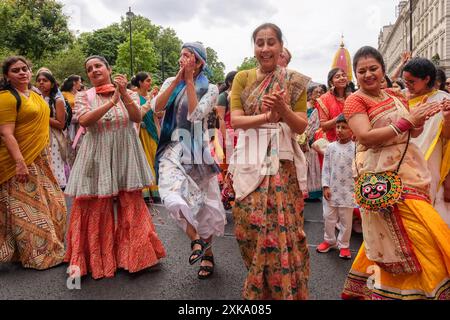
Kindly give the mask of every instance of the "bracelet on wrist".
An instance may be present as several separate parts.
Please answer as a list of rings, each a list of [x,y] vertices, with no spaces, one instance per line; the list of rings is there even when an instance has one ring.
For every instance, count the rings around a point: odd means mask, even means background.
[[[390,124],[389,127],[394,131],[397,136],[400,136],[402,132],[401,133],[400,129],[395,126],[396,125]]]
[[[402,132],[406,132],[416,127],[416,126],[412,121],[405,118],[401,118],[393,125]]]

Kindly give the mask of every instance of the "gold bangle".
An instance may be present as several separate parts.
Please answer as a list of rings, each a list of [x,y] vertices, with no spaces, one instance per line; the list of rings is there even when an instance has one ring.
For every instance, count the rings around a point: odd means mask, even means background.
[[[133,101],[125,104],[127,106],[135,104],[135,102]]]

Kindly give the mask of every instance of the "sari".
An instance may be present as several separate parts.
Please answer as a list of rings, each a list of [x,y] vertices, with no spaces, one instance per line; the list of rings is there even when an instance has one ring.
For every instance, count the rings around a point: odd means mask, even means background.
[[[450,230],[430,203],[429,192],[431,177],[426,162],[420,150],[413,142],[409,142],[408,134],[404,134],[382,142],[378,147],[369,148],[358,143],[355,164],[360,174],[371,172],[395,171],[407,147],[407,152],[399,171],[404,186],[401,199],[390,211],[366,211],[361,208],[364,242],[352,266],[344,286],[342,298],[349,299],[383,300],[450,299],[450,245],[448,241],[450,237]],[[367,114],[373,128],[385,127],[407,114],[407,103],[393,92],[386,90],[388,98],[379,104],[370,97],[358,92],[349,97],[346,102],[344,112],[348,120],[355,114],[362,113]]]
[[[315,135],[317,131],[320,127],[320,123],[318,111],[313,105],[307,110],[308,120],[308,127],[306,133],[306,141],[304,142],[306,151],[305,154],[307,160],[308,168],[308,176],[307,180],[308,188],[308,199],[312,200],[317,199],[321,199],[323,195],[322,189],[321,176],[321,166],[320,162],[319,155],[311,146],[314,141]]]
[[[439,113],[426,122],[423,133],[418,137],[412,140],[420,149],[424,155],[428,165],[428,168],[431,172],[432,179],[431,186],[431,200],[433,205],[450,228],[450,203],[444,201],[444,190],[443,183],[449,172],[449,160],[445,161],[446,156],[445,152],[449,153],[450,145],[450,141],[445,141],[441,136],[443,125],[443,114]],[[427,102],[439,102],[446,98],[450,100],[450,95],[442,91],[435,90],[427,94],[409,100],[409,107],[413,108],[423,101],[424,98],[427,98]]]
[[[344,107],[344,102],[339,101],[333,93],[330,91],[317,99],[317,107],[319,114],[320,121],[329,121],[333,119],[342,114]],[[333,142],[337,140],[336,131],[335,127],[331,130],[326,131],[326,136],[329,142]]]
[[[236,201],[233,210],[236,237],[243,259],[248,271],[243,290],[243,298],[249,300],[273,299],[280,300],[303,300],[308,299],[309,255],[304,228],[304,220],[303,213],[304,203],[297,176],[297,171],[293,161],[284,161],[279,161],[279,168],[276,174],[264,176],[258,187],[246,197]],[[259,80],[255,76],[256,70],[244,71],[237,74],[233,83],[232,96],[232,110],[236,110],[241,106],[247,116],[260,114],[263,95],[271,92],[276,84],[287,91],[287,100],[293,109],[306,89],[309,79],[299,73],[278,67],[274,72]],[[302,111],[306,112],[306,105]]]
[[[29,97],[21,96],[22,100],[21,107],[17,110],[15,97],[7,91],[2,91],[0,95],[0,125],[15,123],[15,131],[14,135],[27,165],[30,175],[27,183],[21,183],[17,181],[14,161],[10,156],[5,144],[0,141],[0,262],[20,261],[24,267],[42,270],[53,267],[63,262],[65,225],[67,212],[64,196],[53,174],[50,164],[50,156],[48,148],[50,128],[49,127],[50,111],[45,101],[38,94],[31,92]]]
[[[150,109],[144,116],[139,133],[139,137],[141,141],[143,148],[153,176],[156,176],[155,171],[154,165],[156,157],[156,152],[158,147],[159,137],[159,122],[155,120],[155,116],[154,111]],[[159,198],[159,195],[157,183],[148,188],[143,189],[143,194],[144,198]],[[140,104],[142,108],[147,103],[147,99],[140,95]]]

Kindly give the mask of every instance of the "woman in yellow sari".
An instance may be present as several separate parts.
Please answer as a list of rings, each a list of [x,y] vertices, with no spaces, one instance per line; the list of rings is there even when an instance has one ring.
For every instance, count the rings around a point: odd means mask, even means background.
[[[444,128],[444,117],[442,112],[432,118],[425,124],[423,133],[418,137],[412,140],[419,148],[424,155],[432,176],[431,187],[431,200],[433,205],[450,228],[450,202],[445,202],[444,195],[444,188],[443,183],[445,178],[449,173],[450,137]],[[446,99],[450,99],[450,95],[446,92],[435,89],[436,75],[436,68],[432,62],[423,58],[414,58],[407,63],[403,69],[403,77],[408,90],[409,102],[409,107],[412,109],[419,105],[424,101],[431,102],[440,102]],[[447,152],[447,161],[444,160]]]
[[[279,56],[283,49],[282,32],[275,24],[263,24],[254,31],[253,36],[255,52],[260,68],[238,72],[233,82],[231,97],[231,121],[234,128],[244,130],[240,132],[235,152],[230,164],[230,172],[233,176],[233,186],[236,193],[236,201],[233,211],[236,236],[248,273],[244,286],[243,297],[248,300],[272,299],[277,300],[303,300],[308,298],[309,256],[304,228],[303,210],[304,206],[302,191],[307,191],[306,178],[306,160],[296,140],[297,135],[304,132],[308,124],[306,112],[307,94],[306,89],[310,79],[294,71],[277,66]],[[277,149],[277,141],[281,142]]]
[[[375,48],[363,47],[354,56],[354,68],[361,88],[346,100],[344,113],[357,140],[356,171],[360,176],[366,173],[380,173],[397,170],[403,184],[401,197],[397,203],[388,209],[361,210],[363,228],[364,242],[353,264],[346,281],[342,295],[344,299],[388,300],[438,299],[450,299],[450,231],[430,202],[429,193],[431,178],[426,162],[420,150],[409,138],[415,138],[421,134],[426,120],[432,118],[442,107],[438,104],[422,104],[408,112],[407,102],[390,90],[381,90],[381,81],[385,74],[385,68],[383,57]],[[364,191],[373,196],[384,184],[364,184]]]
[[[146,105],[147,101],[153,99],[149,94],[152,82],[151,76],[145,72],[139,72],[130,82],[136,87],[140,98],[140,103],[142,112],[143,120],[140,127],[139,136],[148,162],[152,172],[152,176],[156,176],[154,166],[156,157],[156,153],[158,146],[160,131],[160,125],[159,120],[156,116],[155,112],[150,108],[150,104]],[[148,204],[151,198],[156,202],[160,202],[160,200],[157,183],[156,183],[149,188],[144,188],[143,193],[144,198]]]
[[[24,57],[9,57],[3,64],[3,84],[0,93],[0,245],[0,262],[20,261],[24,267],[41,270],[50,268],[63,262],[64,254],[64,240],[66,216],[66,208],[64,196],[50,168],[49,137],[50,109],[42,97],[30,90],[31,70],[29,65]]]

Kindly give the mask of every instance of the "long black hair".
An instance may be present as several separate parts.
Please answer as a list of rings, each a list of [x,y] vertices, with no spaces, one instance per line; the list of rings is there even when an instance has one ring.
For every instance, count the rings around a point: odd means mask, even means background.
[[[42,71],[38,73],[36,77],[36,81],[40,76],[44,76],[45,78],[51,82],[52,86],[50,90],[49,97],[49,102],[51,113],[51,117],[54,117],[53,110],[56,104],[56,97],[59,91],[57,82],[53,75],[50,73],[46,71]]]
[[[220,94],[230,89],[231,88],[235,77],[237,73],[237,71],[230,71],[226,76],[224,84],[220,89]]]

